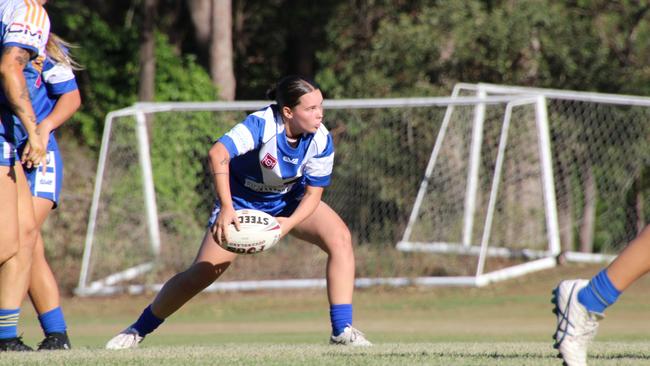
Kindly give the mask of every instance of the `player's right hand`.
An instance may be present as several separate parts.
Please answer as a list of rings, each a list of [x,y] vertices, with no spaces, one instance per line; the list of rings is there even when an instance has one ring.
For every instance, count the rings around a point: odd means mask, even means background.
[[[34,132],[29,134],[27,142],[25,148],[21,157],[21,163],[25,165],[28,169],[34,166],[38,166],[42,164],[43,169],[43,173],[45,173],[46,167],[46,149],[42,139],[38,134],[38,132]]]
[[[220,245],[223,243],[223,239],[227,240],[227,227],[232,223],[239,232],[240,228],[240,224],[235,211],[232,206],[222,206],[216,221],[212,229],[212,234],[215,241]]]

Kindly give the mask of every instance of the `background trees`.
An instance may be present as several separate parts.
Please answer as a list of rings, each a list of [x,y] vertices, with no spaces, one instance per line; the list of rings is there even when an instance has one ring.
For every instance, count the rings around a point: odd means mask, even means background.
[[[455,82],[488,82],[643,95],[650,93],[649,6],[642,2],[582,1],[563,3],[539,0],[507,1],[471,1],[335,0],[318,1],[278,0],[117,0],[109,3],[96,0],[58,0],[48,5],[54,31],[81,46],[73,52],[86,67],[79,75],[84,96],[84,109],[75,118],[81,124],[69,124],[77,136],[82,136],[94,147],[103,117],[108,110],[123,107],[138,99],[138,86],[145,81],[141,73],[161,63],[157,53],[151,55],[153,38],[147,34],[155,31],[155,46],[169,53],[168,62],[172,64],[155,71],[156,86],[151,94],[157,100],[184,100],[180,90],[197,88],[164,75],[165,70],[190,67],[201,78],[210,77],[221,99],[260,99],[273,81],[283,74],[297,73],[315,76],[330,97],[446,95]],[[176,95],[158,94],[171,84],[180,91]],[[213,97],[214,90],[198,92]]]

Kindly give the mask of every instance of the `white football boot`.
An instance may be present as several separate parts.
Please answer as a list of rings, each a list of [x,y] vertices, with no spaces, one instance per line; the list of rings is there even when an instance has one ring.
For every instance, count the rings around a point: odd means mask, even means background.
[[[137,348],[139,344],[145,337],[140,336],[138,332],[135,328],[129,327],[108,341],[105,348],[113,350]]]
[[[355,346],[362,346],[360,347],[368,346],[372,346],[372,343],[366,339],[364,334],[360,331],[350,325],[348,325],[343,331],[342,333],[337,336],[331,335],[330,340],[330,344],[336,345]]]
[[[557,316],[557,327],[554,336],[555,343],[554,347],[558,349],[560,353],[559,357],[564,360],[565,365],[572,366],[587,366],[587,349],[590,342],[596,335],[598,326],[598,321],[605,316],[599,313],[589,312],[578,300],[578,292],[588,285],[589,281],[585,280],[567,280],[559,283],[557,287],[553,290],[553,296],[552,301],[555,305],[554,312]]]

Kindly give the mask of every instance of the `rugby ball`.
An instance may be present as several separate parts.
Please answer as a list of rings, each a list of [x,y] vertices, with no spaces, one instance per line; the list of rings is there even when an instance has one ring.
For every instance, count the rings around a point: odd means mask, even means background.
[[[236,212],[240,226],[239,232],[232,223],[227,228],[227,240],[222,240],[222,246],[229,251],[240,254],[252,254],[261,252],[267,250],[272,247],[279,241],[281,234],[281,228],[276,218],[262,211],[250,209],[236,210]]]

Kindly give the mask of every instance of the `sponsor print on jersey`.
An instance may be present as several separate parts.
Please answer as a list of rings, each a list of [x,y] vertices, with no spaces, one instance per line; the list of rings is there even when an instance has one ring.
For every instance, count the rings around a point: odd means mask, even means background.
[[[45,46],[49,36],[50,26],[49,18],[45,9],[35,0],[2,0],[0,3],[0,23],[1,25],[0,34],[3,46],[13,46],[22,48],[30,51],[33,56],[45,54]]]
[[[34,193],[47,193],[54,194],[56,191],[56,160],[53,152],[49,151],[47,154],[47,165],[46,172],[44,175],[41,170],[43,168],[38,168],[34,184]]]
[[[270,185],[262,183],[258,183],[254,181],[249,179],[245,179],[244,185],[248,188],[257,192],[268,193],[279,193],[281,194],[289,192],[293,187],[294,183],[283,185]]]
[[[291,158],[287,156],[283,156],[282,159],[282,160],[291,164],[296,165],[298,164],[299,160],[298,158]]]
[[[12,39],[16,39],[21,40],[28,45],[33,45],[35,46],[43,42],[43,30],[36,25],[23,22],[12,22],[7,28],[7,33]]]

